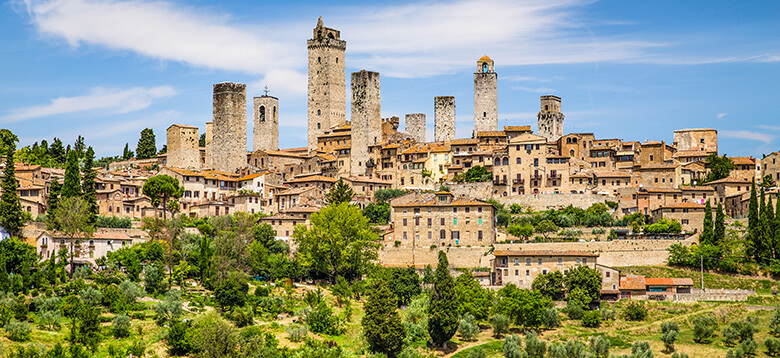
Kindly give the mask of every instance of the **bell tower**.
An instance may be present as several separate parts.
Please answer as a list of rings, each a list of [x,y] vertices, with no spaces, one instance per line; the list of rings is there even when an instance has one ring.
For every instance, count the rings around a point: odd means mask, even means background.
[[[477,61],[477,71],[474,75],[474,136],[476,132],[485,131],[496,131],[498,127],[497,108],[497,74],[494,70],[494,61],[486,55]]]

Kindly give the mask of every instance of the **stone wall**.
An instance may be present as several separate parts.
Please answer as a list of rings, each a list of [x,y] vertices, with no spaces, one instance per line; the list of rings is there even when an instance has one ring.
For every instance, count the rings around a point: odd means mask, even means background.
[[[537,116],[538,120],[538,130],[537,134],[546,138],[548,142],[556,142],[563,134],[563,126],[564,116],[561,110],[561,99],[556,96],[541,96],[541,109]]]
[[[213,88],[213,135],[211,152],[212,152],[213,169],[232,173],[239,169],[247,166],[247,130],[246,107],[246,84],[225,82],[216,84]]]
[[[381,125],[380,82],[380,73],[362,70],[351,74],[351,148],[350,152],[351,172],[353,176],[366,175],[366,164],[369,159],[368,147],[382,141]]]
[[[673,297],[674,301],[683,302],[708,301],[746,301],[749,296],[757,294],[754,290],[724,289],[706,289],[704,290],[693,288],[690,294],[678,294]]]
[[[675,130],[673,138],[674,144],[678,151],[702,151],[705,153],[714,152],[718,152],[718,147],[717,130],[713,129],[701,128],[703,129],[691,129]]]
[[[483,73],[479,72],[474,74],[474,129],[475,133],[481,131],[498,131],[497,101],[497,73],[493,72],[489,72]]]
[[[206,128],[205,131],[205,162],[203,167],[208,168],[213,168],[213,153],[212,149],[213,133],[213,120],[205,123]]]
[[[435,267],[438,261],[438,252],[443,249],[447,254],[448,260],[451,265],[455,267],[490,267],[490,262],[494,257],[490,251],[490,247],[461,247],[425,248],[407,248],[385,247],[379,251],[379,260],[382,265],[396,267],[407,267],[409,266],[422,267],[429,264]]]
[[[412,114],[406,114],[405,119],[405,132],[411,136],[416,142],[421,143],[426,143],[426,115],[422,113],[414,113]]]
[[[345,67],[344,56],[346,48],[346,41],[340,40],[340,32],[323,26],[321,17],[314,29],[312,39],[307,41],[308,49],[308,146],[310,151],[317,150],[318,138],[332,126],[346,121],[345,78]]]
[[[195,170],[200,169],[200,153],[198,128],[193,126],[174,124],[167,129],[167,148],[166,165],[170,167],[181,168]]]
[[[455,100],[454,96],[438,96],[434,98],[435,126],[435,141],[440,142],[455,140]]]
[[[503,190],[497,193],[492,182],[479,182],[477,183],[449,184],[452,193],[456,195],[463,195],[480,199],[495,199],[508,206],[515,203],[525,207],[530,207],[537,211],[564,208],[570,205],[580,208],[586,209],[595,203],[602,203],[606,200],[610,200],[615,201],[615,197],[588,193],[582,194],[561,193],[563,194],[528,194],[522,195],[502,196]]]
[[[279,107],[277,98],[265,95],[253,98],[253,151],[262,150],[279,150]]]

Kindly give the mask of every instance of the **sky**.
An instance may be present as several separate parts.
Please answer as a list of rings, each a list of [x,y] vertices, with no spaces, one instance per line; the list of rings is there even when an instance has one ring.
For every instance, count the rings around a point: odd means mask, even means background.
[[[307,43],[319,16],[347,42],[346,59],[347,113],[349,109],[349,74],[363,69],[380,72],[382,117],[399,116],[403,120],[405,113],[427,113],[429,141],[433,139],[433,97],[452,94],[456,102],[456,137],[470,137],[473,126],[473,78],[477,59],[486,54],[493,59],[498,77],[498,125],[535,125],[541,95],[553,94],[561,97],[565,132],[594,132],[597,138],[671,141],[675,129],[708,127],[719,130],[719,154],[760,157],[780,148],[780,1],[617,1],[550,0],[528,1],[496,0],[428,1],[345,1],[334,4],[310,1],[279,1],[9,0],[0,5],[0,127],[10,129],[20,137],[20,146],[57,137],[70,144],[81,134],[100,156],[121,155],[125,142],[135,148],[142,128],[153,128],[159,149],[165,142],[165,129],[175,123],[199,126],[202,134],[212,115],[212,84],[226,81],[247,83],[247,98],[261,95],[265,86],[280,102],[280,147],[306,147]],[[248,146],[251,150],[251,115],[248,111]]]

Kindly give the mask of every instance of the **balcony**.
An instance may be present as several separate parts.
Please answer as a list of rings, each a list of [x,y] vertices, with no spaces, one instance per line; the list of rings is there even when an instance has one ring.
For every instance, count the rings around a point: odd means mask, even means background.
[[[548,175],[548,179],[553,180],[560,180],[562,177],[563,176],[559,173],[554,173],[556,174],[551,173],[549,174]]]
[[[505,185],[507,184],[507,180],[506,179],[502,179],[496,180],[494,178],[493,183],[495,185]]]
[[[532,174],[531,177],[532,180],[541,180],[543,178],[542,175],[538,174]]]
[[[513,184],[517,184],[522,185],[524,184],[524,179],[521,179],[517,178],[512,180]]]

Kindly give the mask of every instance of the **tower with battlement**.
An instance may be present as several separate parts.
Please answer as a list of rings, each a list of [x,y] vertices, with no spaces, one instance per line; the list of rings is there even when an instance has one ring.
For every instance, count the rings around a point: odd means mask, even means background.
[[[496,131],[498,128],[497,103],[497,74],[494,70],[494,62],[486,55],[477,61],[477,71],[474,75],[474,133],[482,131]]]
[[[224,82],[213,85],[213,119],[211,148],[212,169],[231,173],[247,165],[247,150],[246,85],[240,83]]]
[[[262,150],[279,150],[279,109],[278,98],[266,94],[262,96],[253,98],[253,151]]]
[[[538,120],[538,129],[537,134],[546,138],[548,142],[556,142],[563,134],[563,128],[564,116],[561,110],[561,98],[553,95],[541,96],[541,105],[540,111],[537,116]]]
[[[426,115],[422,113],[414,113],[412,114],[406,114],[405,119],[405,129],[406,133],[410,135],[416,142],[421,143],[426,143]]]
[[[351,74],[351,148],[350,152],[351,170],[352,175],[365,175],[369,158],[368,147],[382,141],[382,126],[380,97],[380,73],[362,70]]]
[[[316,151],[318,143],[318,137],[322,135],[332,126],[346,121],[345,86],[345,66],[344,61],[346,42],[340,39],[340,31],[330,28],[324,27],[321,16],[313,32],[313,38],[307,41],[308,49],[308,147],[310,151]]]
[[[438,96],[434,98],[434,100],[435,131],[434,136],[436,142],[452,141],[455,137],[455,100],[454,96]]]
[[[188,125],[174,124],[168,127],[166,134],[167,151],[166,160],[166,166],[170,167],[197,170],[201,168],[199,141],[199,134],[198,127]]]

